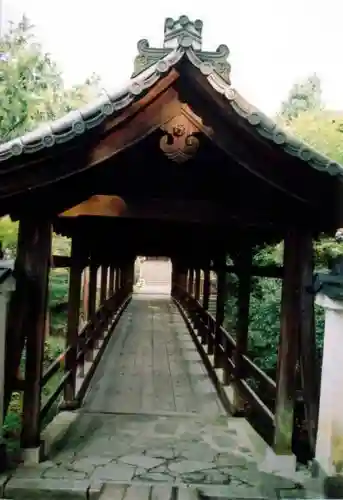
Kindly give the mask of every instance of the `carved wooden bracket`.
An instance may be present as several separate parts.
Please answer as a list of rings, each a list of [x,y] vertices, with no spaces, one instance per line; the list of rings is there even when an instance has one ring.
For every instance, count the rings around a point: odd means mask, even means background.
[[[199,130],[185,115],[181,114],[181,115],[174,117],[160,128],[167,133],[160,139],[160,147],[161,149],[169,159],[178,163],[183,163],[193,157],[197,151],[199,146],[199,139],[193,135],[195,132],[199,132]]]

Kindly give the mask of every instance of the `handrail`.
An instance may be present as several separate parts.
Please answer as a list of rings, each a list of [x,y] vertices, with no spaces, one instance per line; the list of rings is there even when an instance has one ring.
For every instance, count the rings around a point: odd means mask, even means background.
[[[77,346],[76,365],[83,365],[87,352],[93,349],[93,343],[101,336],[101,330],[105,329],[109,321],[111,316],[115,318],[111,328],[112,332],[118,319],[128,303],[131,295],[125,288],[122,288],[104,302],[97,310],[94,315],[88,322],[84,324],[79,332],[77,342]],[[42,422],[50,410],[59,395],[62,391],[72,375],[72,370],[68,370],[63,375],[57,386],[42,406],[40,412],[40,422]],[[40,384],[41,390],[45,386],[50,379],[62,368],[65,357],[71,350],[73,346],[69,346],[66,350],[55,359],[45,371],[41,379]],[[86,376],[82,386],[89,382],[90,378],[95,369],[95,365]],[[93,364],[97,364],[95,359]],[[100,356],[98,352],[98,361]]]
[[[174,288],[175,299],[188,314],[194,330],[194,336],[199,335],[202,341],[199,344],[202,351],[202,357],[208,358],[209,354],[213,352],[214,343],[217,342],[216,350],[219,355],[219,363],[224,372],[224,380],[219,382],[223,387],[233,382],[244,399],[248,402],[249,406],[260,414],[266,419],[266,423],[270,426],[274,427],[274,418],[273,409],[268,406],[268,402],[265,401],[265,392],[267,389],[267,395],[275,398],[276,392],[276,382],[272,379],[259,368],[249,356],[245,353],[240,356],[243,364],[243,369],[238,379],[235,366],[236,358],[237,342],[229,332],[222,326],[218,329],[216,337],[216,321],[213,315],[204,309],[199,301],[197,300],[179,285],[176,284]],[[251,386],[249,379],[256,380],[261,386],[263,393]],[[208,360],[206,364],[211,366],[213,372],[215,372],[214,366]],[[204,346],[208,346],[206,351]]]
[[[276,391],[276,382],[270,377],[259,367],[246,355],[243,354],[242,357],[244,364],[249,367],[256,377],[259,378],[262,383],[266,383],[269,389]]]

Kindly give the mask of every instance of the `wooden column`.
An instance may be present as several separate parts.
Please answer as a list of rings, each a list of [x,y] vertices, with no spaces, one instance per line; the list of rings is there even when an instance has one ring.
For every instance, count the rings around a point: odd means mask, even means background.
[[[88,319],[88,312],[89,292],[89,267],[85,267],[83,271],[82,278],[82,300],[83,304],[82,311],[84,316],[84,320],[87,321]]]
[[[115,280],[115,291],[118,291],[121,285],[120,286],[121,281],[120,274],[121,274],[120,267],[116,267]]]
[[[188,290],[188,293],[191,295],[193,295],[194,286],[194,269],[190,267],[189,272]]]
[[[88,320],[93,319],[96,311],[96,304],[97,284],[97,280],[98,266],[93,262],[91,262],[90,267],[89,290],[89,291],[88,298],[89,296],[88,305]]]
[[[240,252],[236,260],[238,279],[237,321],[236,334],[236,347],[234,355],[234,361],[235,369],[234,376],[237,381],[245,376],[243,367],[242,356],[247,354],[249,325],[249,311],[250,303],[251,281],[252,251],[251,247],[243,247]],[[237,412],[244,411],[244,400],[240,396],[237,386],[234,386],[234,407]],[[227,377],[230,371],[226,370],[225,372]],[[229,380],[225,379],[224,383],[228,384]]]
[[[209,305],[210,291],[210,273],[209,269],[205,269],[204,271],[204,275],[203,302],[203,308],[206,310],[208,310]]]
[[[280,336],[278,354],[277,379],[277,386],[275,408],[275,431],[273,447],[277,455],[292,455],[293,418],[296,389],[296,368],[298,360],[299,339],[301,323],[301,289],[302,273],[300,256],[304,242],[299,230],[294,229],[288,231],[284,240],[284,275],[282,289],[280,326]]]
[[[134,278],[134,261],[129,261],[126,267],[127,279],[127,292],[131,293],[133,292]]]
[[[64,390],[64,406],[71,408],[75,406],[75,389],[77,365],[77,353],[79,326],[79,321],[81,298],[81,285],[83,262],[82,242],[77,236],[73,236],[72,241],[71,260],[69,286],[68,303],[68,324],[67,329],[66,348],[70,347],[65,359],[65,371],[71,373]]]
[[[100,298],[100,305],[101,305],[106,301],[107,281],[108,273],[108,269],[107,265],[103,264],[102,263],[101,270],[101,279]]]
[[[299,257],[301,261],[301,314],[300,355],[300,364],[302,384],[305,403],[305,414],[310,445],[313,452],[315,449],[319,406],[320,376],[315,327],[314,295],[308,292],[313,280],[314,262],[313,237],[311,233],[304,231],[302,233],[302,244],[299,250]]]
[[[22,219],[20,223],[20,244],[18,248],[19,253],[17,258],[19,262],[18,269],[20,274],[17,286],[24,286],[27,291],[27,311],[23,328],[25,329],[26,343],[25,379],[21,439],[23,448],[37,448],[40,443],[40,414],[42,365],[43,359],[46,315],[48,295],[48,282],[51,252],[52,229],[49,221]]]
[[[226,275],[226,254],[222,258],[217,261],[218,265],[217,276],[217,286],[216,309],[216,326],[214,348],[214,365],[216,368],[221,366],[221,349],[219,348],[220,336],[220,329],[223,324],[225,316],[225,308],[227,296]]]
[[[200,279],[201,277],[200,272],[200,268],[197,268],[195,272],[195,298],[198,302],[200,298]]]
[[[114,275],[115,269],[114,264],[112,264],[110,265],[109,282],[109,297],[112,297],[114,293]]]
[[[176,293],[175,292],[177,286],[178,278],[178,267],[176,261],[172,259],[172,263],[171,280],[171,294],[172,296]]]

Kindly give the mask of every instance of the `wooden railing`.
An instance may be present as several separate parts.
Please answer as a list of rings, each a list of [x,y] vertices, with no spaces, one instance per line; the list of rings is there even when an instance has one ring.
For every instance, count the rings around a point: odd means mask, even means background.
[[[240,355],[241,368],[239,378],[236,373],[236,363],[237,357],[236,342],[232,335],[222,327],[217,330],[215,317],[204,309],[199,301],[192,296],[182,287],[174,286],[173,297],[183,317],[204,362],[224,404],[230,412],[234,413],[235,409],[226,389],[232,384],[245,403],[244,408],[244,416],[249,419],[266,440],[270,441],[274,433],[274,404],[276,392],[276,382],[267,375],[245,354]]]
[[[82,381],[76,395],[76,401],[80,404],[85,394],[91,379],[112,333],[122,313],[125,309],[131,299],[131,295],[125,287],[121,287],[113,296],[109,298],[99,307],[94,316],[83,327],[79,333],[78,337],[76,363],[77,365],[77,378]],[[66,384],[72,376],[73,372],[71,369],[64,372],[58,384],[41,407],[40,416],[40,421],[41,425],[51,409],[58,399]],[[56,374],[62,370],[65,364],[65,360],[72,349],[70,345],[46,370],[41,380],[41,391]],[[88,367],[85,366],[87,360],[92,360]],[[102,339],[102,345],[98,346]]]

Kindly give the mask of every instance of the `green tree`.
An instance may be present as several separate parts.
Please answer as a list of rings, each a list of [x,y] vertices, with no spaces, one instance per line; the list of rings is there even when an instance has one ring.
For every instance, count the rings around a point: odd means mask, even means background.
[[[41,123],[55,119],[88,102],[99,93],[99,80],[94,74],[84,84],[69,88],[65,88],[61,73],[49,55],[45,53],[34,37],[33,27],[25,16],[18,25],[11,24],[9,30],[0,40],[0,143],[5,142],[26,132],[31,130]]]
[[[312,110],[320,110],[322,107],[322,96],[321,83],[319,77],[315,74],[313,74],[304,81],[294,84],[289,93],[287,100],[282,103],[280,114],[283,120],[291,121],[301,113]]]
[[[56,119],[90,101],[99,95],[99,78],[93,75],[82,84],[69,88],[65,87],[61,74],[51,57],[43,51],[42,47],[35,40],[33,27],[25,16],[18,25],[11,24],[9,30],[0,40],[0,144],[7,141],[33,129],[44,122]],[[0,219],[0,241],[7,257],[14,258],[16,249],[18,226],[7,216]],[[70,255],[70,244],[69,239],[54,235],[53,242],[54,253],[61,255]]]
[[[13,258],[15,254],[17,243],[18,223],[12,222],[9,216],[7,216],[0,219],[0,241],[2,244],[2,249],[5,253],[5,257]]]
[[[290,133],[307,143],[314,148],[325,155],[338,162],[343,164],[343,146],[341,126],[341,122],[343,122],[343,113],[340,113],[317,109],[318,110],[310,110],[300,113],[290,121],[283,123],[284,128]]]

